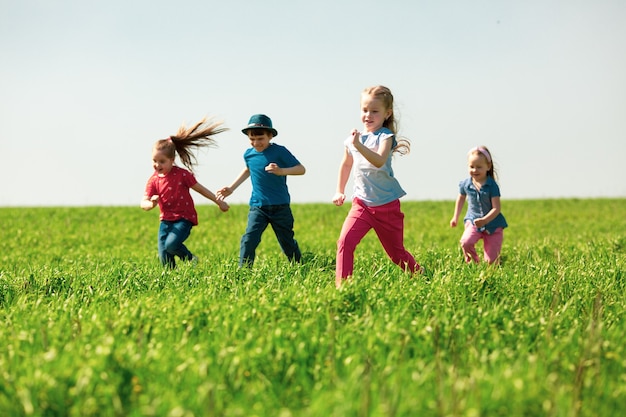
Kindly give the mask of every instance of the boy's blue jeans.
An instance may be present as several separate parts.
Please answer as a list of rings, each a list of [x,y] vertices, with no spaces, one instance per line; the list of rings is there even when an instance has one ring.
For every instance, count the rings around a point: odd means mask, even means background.
[[[269,224],[271,224],[280,246],[285,255],[292,261],[301,262],[301,253],[297,242],[294,238],[294,220],[291,209],[289,204],[271,205],[259,207],[250,207],[247,226],[245,233],[241,238],[240,247],[240,255],[239,266],[251,266],[254,262],[256,249],[261,241],[261,236]]]
[[[191,260],[194,256],[183,243],[190,235],[193,224],[186,220],[182,219],[177,221],[161,221],[158,236],[158,251],[160,260],[163,265],[173,268],[176,266],[175,259],[175,255],[184,260]]]

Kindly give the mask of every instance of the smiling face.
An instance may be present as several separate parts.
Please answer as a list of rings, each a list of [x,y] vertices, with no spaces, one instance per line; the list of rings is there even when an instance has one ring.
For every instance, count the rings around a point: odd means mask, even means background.
[[[164,152],[160,150],[154,149],[152,154],[153,166],[158,175],[163,176],[170,172],[174,164],[175,159],[167,156]]]
[[[487,178],[489,170],[491,169],[491,164],[487,161],[486,157],[479,153],[471,153],[468,157],[468,171],[470,175],[474,181],[480,184],[484,184]]]
[[[363,94],[361,101],[361,120],[363,123],[364,127],[367,132],[374,132],[381,128],[386,119],[392,114],[392,110],[385,107],[383,101],[368,94]]]
[[[258,152],[262,152],[270,146],[270,141],[273,137],[272,133],[265,129],[251,129],[247,131],[247,135],[250,141],[251,146]]]

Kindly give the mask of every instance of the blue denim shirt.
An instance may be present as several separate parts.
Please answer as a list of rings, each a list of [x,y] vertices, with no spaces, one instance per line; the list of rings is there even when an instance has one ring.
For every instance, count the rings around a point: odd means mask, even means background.
[[[499,186],[493,178],[488,177],[486,182],[482,186],[479,192],[473,184],[471,177],[459,182],[459,190],[460,194],[465,195],[468,203],[468,208],[463,222],[469,220],[473,223],[475,219],[480,218],[487,214],[492,208],[491,198],[496,197],[500,197],[500,193]],[[485,226],[486,233],[492,233],[498,228],[504,228],[508,226],[506,220],[500,212],[497,217]]]

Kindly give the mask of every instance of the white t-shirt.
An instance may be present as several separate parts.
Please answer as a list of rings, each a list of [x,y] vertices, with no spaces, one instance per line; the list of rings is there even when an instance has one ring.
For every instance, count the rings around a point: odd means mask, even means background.
[[[378,168],[369,162],[352,144],[352,137],[348,137],[344,143],[354,160],[352,169],[354,182],[353,197],[356,197],[363,201],[366,206],[380,206],[391,202],[405,195],[406,194],[395,177],[391,166],[392,152],[390,152],[387,160],[383,166]],[[397,144],[394,134],[388,129],[384,127],[373,133],[369,132],[361,132],[360,140],[365,146],[376,153],[385,140],[392,140],[392,150]]]

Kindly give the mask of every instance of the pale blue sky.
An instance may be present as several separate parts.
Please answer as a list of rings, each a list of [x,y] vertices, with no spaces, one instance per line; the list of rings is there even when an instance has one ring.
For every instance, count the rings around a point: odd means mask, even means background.
[[[151,170],[151,148],[154,141],[174,133],[182,122],[192,123],[206,115],[222,119],[231,130],[218,136],[219,147],[198,154],[197,180],[213,191],[232,182],[243,167],[242,153],[250,145],[240,130],[253,112],[269,114],[279,132],[274,142],[287,146],[307,168],[307,175],[288,179],[293,202],[329,202],[334,194],[344,138],[352,128],[360,128],[359,98],[362,88],[380,83],[391,88],[395,96],[402,134],[412,140],[412,154],[394,159],[395,172],[407,194],[404,200],[454,200],[459,180],[467,176],[466,151],[479,143],[490,147],[499,170],[503,204],[506,199],[568,197],[626,197],[626,3],[622,0],[439,1],[407,0],[400,1],[282,0],[267,1],[133,0],[0,0],[0,149],[4,162],[0,206],[41,205],[138,205]],[[250,190],[248,181],[229,198],[230,203],[247,203]]]

